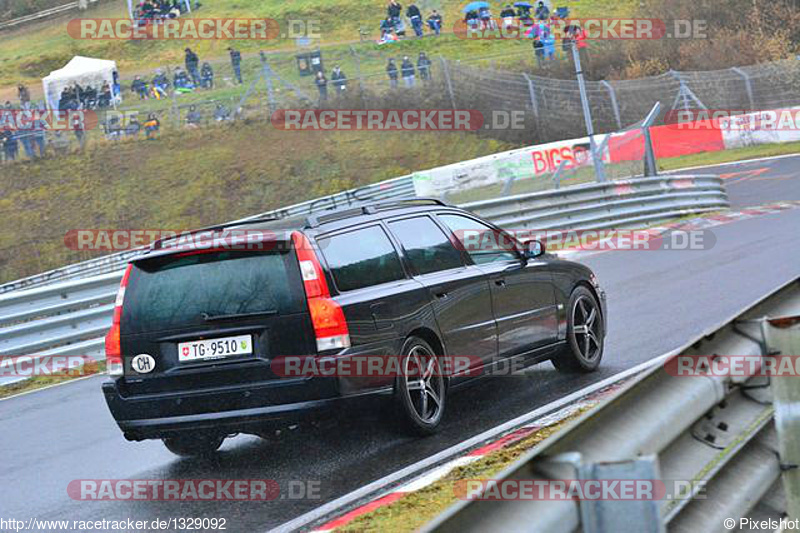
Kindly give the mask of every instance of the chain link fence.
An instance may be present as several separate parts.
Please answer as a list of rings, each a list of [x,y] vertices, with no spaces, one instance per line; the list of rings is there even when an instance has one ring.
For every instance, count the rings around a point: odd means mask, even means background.
[[[150,137],[167,134],[170,130],[207,127],[249,118],[268,120],[275,109],[309,107],[390,108],[441,108],[474,109],[482,112],[488,122],[498,112],[523,112],[522,128],[480,132],[509,142],[535,144],[585,136],[585,127],[578,84],[575,79],[559,79],[541,75],[543,69],[529,49],[456,61],[431,56],[427,79],[420,76],[418,51],[408,57],[415,70],[412,88],[402,76],[403,50],[387,45],[369,51],[357,46],[321,50],[321,65],[327,78],[325,99],[312,76],[301,76],[296,55],[314,53],[315,49],[298,49],[296,54],[243,55],[241,68],[243,83],[237,83],[230,61],[225,56],[208,62],[214,72],[214,88],[180,93],[170,89],[164,97],[141,99],[131,88],[133,75],[120,79],[124,103],[113,113],[100,112],[99,127],[84,134],[47,132],[45,152],[53,155],[81,150],[86,144],[148,137],[143,124],[151,114],[158,119],[161,129]],[[662,115],[674,109],[774,109],[799,104],[800,60],[789,59],[778,62],[706,72],[670,72],[657,76],[631,80],[586,81],[586,88],[596,132],[620,131],[640,122],[657,101],[662,103]],[[24,150],[22,135],[12,141],[3,140],[2,160],[39,156],[39,151]],[[339,91],[330,76],[334,67],[338,65],[346,78],[345,90]],[[397,79],[393,81],[386,70],[390,58],[398,68]],[[160,70],[172,80],[176,66],[164,66]],[[124,123],[132,116],[137,116],[139,129]],[[498,69],[496,63],[515,65],[516,71]],[[155,72],[140,74],[146,82],[151,82]],[[122,123],[112,124],[108,116],[121,117]]]

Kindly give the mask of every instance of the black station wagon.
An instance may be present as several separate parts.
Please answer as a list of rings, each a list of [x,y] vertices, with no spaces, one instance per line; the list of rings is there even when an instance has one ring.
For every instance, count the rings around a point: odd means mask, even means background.
[[[328,409],[343,409],[346,404],[387,399],[398,422],[415,433],[428,434],[437,430],[454,389],[517,362],[516,368],[549,360],[562,372],[595,371],[602,357],[606,323],[605,295],[588,267],[547,254],[539,240],[521,244],[501,229],[471,213],[436,200],[418,199],[379,203],[280,220],[263,219],[191,232],[190,244],[176,245],[177,239],[158,241],[129,265],[121,283],[112,326],[106,338],[107,365],[112,379],[102,384],[106,401],[125,437],[130,440],[160,439],[178,455],[201,455],[215,451],[226,437],[238,433],[264,434],[265,430]],[[464,239],[470,232],[498,236],[514,246],[465,246]],[[350,364],[361,359],[394,364],[369,366]]]

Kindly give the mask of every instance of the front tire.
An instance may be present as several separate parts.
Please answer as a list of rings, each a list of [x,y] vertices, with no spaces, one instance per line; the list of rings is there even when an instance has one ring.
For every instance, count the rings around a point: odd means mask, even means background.
[[[578,286],[572,293],[568,307],[567,326],[567,346],[552,361],[557,370],[567,373],[587,373],[595,371],[598,367],[603,356],[605,331],[604,318],[597,300],[591,291],[583,286]]]
[[[428,343],[419,338],[411,337],[405,342],[402,352],[400,375],[395,378],[395,399],[400,418],[407,431],[416,435],[432,435],[438,430],[445,411],[447,388],[440,360]]]
[[[225,436],[193,435],[181,435],[162,439],[166,448],[174,454],[183,457],[205,457],[213,455],[219,448],[224,440]]]

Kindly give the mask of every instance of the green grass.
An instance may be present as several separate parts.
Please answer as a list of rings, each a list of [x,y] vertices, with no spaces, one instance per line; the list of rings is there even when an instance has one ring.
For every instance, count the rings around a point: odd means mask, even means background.
[[[545,427],[509,446],[495,451],[473,463],[456,468],[439,481],[410,494],[395,502],[363,515],[337,530],[341,532],[361,533],[366,532],[404,532],[418,530],[454,504],[460,501],[456,495],[458,482],[466,480],[490,480],[526,452],[556,433],[569,423],[581,416],[592,407],[585,408],[554,425]]]
[[[23,381],[4,386],[0,386],[0,399],[5,398],[73,380],[91,375],[100,374],[106,372],[106,366],[105,361],[100,361],[91,365],[91,368],[85,368],[77,369],[71,373],[60,374],[45,376],[34,376]]]
[[[129,79],[131,73],[148,71],[156,67],[183,64],[183,48],[190,46],[197,51],[201,59],[226,57],[226,47],[233,45],[247,54],[260,50],[273,51],[284,50],[283,58],[290,60],[297,50],[293,39],[278,39],[267,41],[227,41],[223,40],[167,41],[75,40],[66,33],[66,23],[79,15],[75,13],[67,17],[46,21],[17,30],[0,34],[0,87],[7,87],[23,81],[38,85],[39,79],[77,54],[117,60],[123,79]],[[365,56],[389,48],[396,54],[412,54],[423,49],[432,55],[444,55],[455,60],[494,54],[501,56],[510,50],[531,49],[528,41],[467,40],[445,35],[439,38],[409,39],[399,43],[380,47],[374,42],[378,36],[378,22],[385,14],[386,4],[385,0],[295,0],[288,2],[249,0],[216,0],[207,2],[194,14],[199,17],[264,17],[277,20],[283,32],[288,20],[322,20],[320,38],[316,43],[334,55],[349,50],[342,43],[353,43]],[[575,0],[561,3],[570,7],[574,16],[609,16],[631,13],[638,4],[633,0]],[[434,7],[444,13],[446,31],[451,31],[456,20],[461,17],[460,8],[464,3],[450,0],[424,0],[418,3],[425,17]],[[122,18],[127,16],[126,3],[114,0],[86,12],[85,17],[104,18]],[[370,31],[370,41],[359,44],[359,30],[362,26]],[[364,66],[366,71],[383,68],[383,61],[371,66],[368,57]],[[497,16],[501,4],[497,2],[495,12]]]
[[[289,132],[272,129],[265,120],[244,120],[231,125],[177,131],[156,141],[137,140],[90,144],[84,154],[77,153],[0,166],[0,214],[4,221],[0,228],[0,281],[12,280],[74,262],[98,257],[101,253],[69,250],[63,238],[70,229],[186,229],[232,220],[417,171],[514,148],[510,144],[465,133],[403,132]]]
[[[658,160],[659,169],[667,171],[700,166],[713,165],[751,159],[800,153],[800,142],[761,145],[716,152],[710,152]]]

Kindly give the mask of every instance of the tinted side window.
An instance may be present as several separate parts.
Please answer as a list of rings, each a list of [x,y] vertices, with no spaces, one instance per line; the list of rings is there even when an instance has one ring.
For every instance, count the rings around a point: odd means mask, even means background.
[[[318,244],[328,263],[337,287],[341,291],[349,291],[402,279],[405,277],[400,260],[390,240],[382,228],[377,225],[361,229],[327,238],[319,239]]]
[[[463,265],[460,252],[455,248],[441,229],[428,217],[413,218],[390,222],[389,227],[401,243],[414,269],[420,274],[425,274],[459,267]]]
[[[451,229],[456,237],[462,244],[474,262],[479,265],[500,261],[512,261],[519,260],[518,255],[508,248],[514,245],[505,234],[470,218],[458,215],[442,214],[438,217]]]

